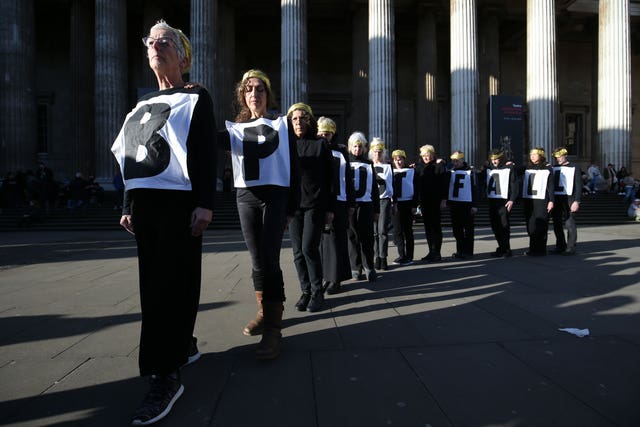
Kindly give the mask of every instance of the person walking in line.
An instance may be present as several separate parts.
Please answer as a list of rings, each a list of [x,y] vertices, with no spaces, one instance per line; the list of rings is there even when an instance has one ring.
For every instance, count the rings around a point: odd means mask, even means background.
[[[544,149],[539,146],[530,150],[529,157],[530,160],[523,173],[522,194],[524,201],[524,209],[527,231],[529,238],[529,248],[525,254],[529,256],[545,256],[547,253],[546,247],[548,231],[548,226],[549,214],[553,210],[555,198],[553,183],[553,172],[550,166],[546,161]]]
[[[258,314],[242,329],[245,336],[263,335],[256,351],[256,357],[261,360],[275,359],[280,354],[282,338],[281,331],[285,297],[284,281],[280,264],[280,252],[285,228],[292,218],[300,203],[300,176],[295,135],[291,123],[285,118],[269,112],[275,108],[275,99],[269,78],[262,70],[252,69],[245,73],[236,86],[236,103],[240,109],[234,122],[227,122],[221,147],[230,150],[238,210],[243,236],[251,257],[253,285],[258,306]]]
[[[289,108],[287,116],[292,123],[297,140],[296,145],[300,164],[301,186],[301,202],[289,226],[294,262],[300,283],[302,293],[295,306],[298,311],[316,312],[323,308],[324,298],[320,244],[325,225],[329,226],[333,223],[335,197],[333,190],[333,157],[326,140],[317,138],[317,127],[311,107],[303,103],[296,103]]]
[[[455,258],[462,259],[468,259],[474,256],[474,222],[477,211],[476,202],[477,197],[476,190],[477,186],[475,182],[476,176],[464,159],[464,152],[457,150],[452,153],[450,157],[452,161],[453,167],[449,173],[449,187],[447,203],[451,211],[451,218],[453,235],[456,241],[456,251],[451,255]]]
[[[510,215],[513,207],[519,195],[519,190],[517,174],[513,166],[507,163],[504,153],[501,149],[495,149],[490,152],[489,159],[490,163],[487,173],[486,192],[489,204],[489,208],[490,224],[498,245],[495,252],[490,254],[494,257],[512,257],[512,251],[510,245]]]
[[[374,261],[373,223],[377,221],[379,213],[379,200],[378,187],[375,181],[375,172],[371,161],[367,160],[367,140],[363,133],[355,132],[348,138],[349,159],[351,168],[353,172],[355,197],[356,206],[354,211],[350,217],[348,234],[350,263],[353,278],[359,280],[366,279],[370,282],[375,282],[377,278]]]
[[[414,250],[413,220],[417,210],[418,202],[418,196],[415,190],[416,186],[417,176],[414,169],[406,166],[406,154],[404,150],[396,150],[392,151],[393,173],[394,200],[396,208],[392,217],[393,221],[394,241],[398,251],[398,257],[393,263],[404,266],[413,264]]]
[[[428,254],[421,260],[429,262],[437,262],[441,260],[441,249],[443,237],[441,222],[441,210],[446,206],[447,192],[447,178],[445,164],[437,160],[435,149],[432,145],[425,145],[420,148],[420,153],[421,159],[416,166],[415,170],[418,175],[418,190],[420,207],[428,246]]]
[[[211,221],[214,204],[216,173],[216,135],[212,99],[204,88],[184,88],[183,76],[191,67],[191,45],[184,33],[159,20],[143,39],[149,66],[156,76],[159,89],[142,97],[128,116],[112,147],[124,180],[125,192],[120,224],[135,237],[137,243],[142,321],[139,354],[140,375],[150,377],[150,390],[132,417],[132,425],[149,425],[165,417],[184,390],[180,377],[180,367],[198,360],[199,354],[193,333],[199,303],[201,280],[202,235]]]
[[[336,135],[336,124],[332,119],[321,116],[318,120],[318,136],[326,140],[332,153],[333,163],[333,185],[335,196],[333,223],[325,225],[321,246],[323,277],[326,293],[330,295],[339,293],[341,289],[341,282],[351,279],[351,272],[349,258],[347,232],[349,215],[353,213],[355,205],[353,182],[353,172],[350,167],[349,158],[346,146],[339,144]]]
[[[385,147],[384,141],[376,137],[370,142],[369,158],[373,163],[380,200],[380,213],[377,221],[373,223],[374,233],[374,265],[377,270],[388,270],[387,258],[388,256],[388,236],[391,225],[391,218],[393,207],[393,177],[392,168],[389,162],[387,151]]]
[[[566,255],[574,255],[576,250],[577,234],[576,222],[575,218],[579,210],[581,200],[582,188],[581,172],[579,167],[567,160],[568,152],[565,147],[560,147],[555,149],[552,153],[556,161],[556,166],[553,167],[555,200],[552,212],[554,234],[556,238],[556,243],[555,248],[551,250],[552,253]],[[563,223],[567,230],[567,235],[566,240],[564,234]]]

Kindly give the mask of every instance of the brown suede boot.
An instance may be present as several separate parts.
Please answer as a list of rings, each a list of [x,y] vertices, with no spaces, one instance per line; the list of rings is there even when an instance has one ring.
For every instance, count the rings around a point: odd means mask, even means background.
[[[261,291],[256,291],[255,293],[258,307],[258,311],[255,319],[252,320],[244,327],[243,332],[244,335],[251,336],[261,335],[263,332],[263,325],[264,321],[263,314],[262,298],[263,292]]]
[[[256,354],[257,359],[262,360],[268,360],[275,359],[280,353],[282,334],[281,336],[282,318],[284,307],[281,301],[263,301],[264,324],[261,343],[260,341]]]

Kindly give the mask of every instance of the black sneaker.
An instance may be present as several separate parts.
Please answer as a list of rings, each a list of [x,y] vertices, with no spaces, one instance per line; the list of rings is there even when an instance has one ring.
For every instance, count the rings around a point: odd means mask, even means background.
[[[196,337],[192,337],[189,347],[188,353],[188,357],[187,361],[183,366],[183,367],[191,364],[197,361],[201,356],[201,354],[198,349],[197,344],[197,339]]]
[[[324,294],[321,292],[314,292],[311,296],[307,307],[307,311],[312,312],[316,312],[322,310],[324,303]]]
[[[299,299],[295,306],[298,311],[306,311],[311,297],[309,293],[303,293]]]
[[[150,390],[132,418],[132,426],[143,426],[152,424],[162,419],[170,412],[174,404],[183,393],[184,387],[178,378],[173,378],[170,376],[152,376],[150,382]]]
[[[326,293],[330,295],[337,294],[341,292],[341,286],[340,282],[328,282],[328,285],[326,289]]]
[[[399,265],[404,259],[403,257],[399,257],[393,260],[393,264]]]
[[[366,277],[369,283],[370,282],[376,282],[377,278],[377,274],[375,269],[373,270],[371,270],[366,273]]]
[[[406,266],[411,265],[413,264],[413,260],[406,258],[404,258],[398,263],[402,266]]]

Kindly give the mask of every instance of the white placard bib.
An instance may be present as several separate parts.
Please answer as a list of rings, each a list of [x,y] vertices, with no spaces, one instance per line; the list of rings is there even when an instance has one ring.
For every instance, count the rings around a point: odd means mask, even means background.
[[[508,199],[509,189],[509,179],[511,170],[507,168],[502,169],[487,169],[487,197],[493,199]]]
[[[414,188],[413,183],[415,170],[412,168],[404,168],[400,169],[393,169],[394,178],[394,182],[398,182],[400,179],[401,184],[396,186],[396,189],[399,189],[399,194],[395,194],[397,201],[409,201],[413,199],[414,193]]]
[[[346,171],[347,163],[345,158],[342,152],[338,150],[332,150],[333,160],[334,164],[335,182],[338,193],[336,196],[336,200],[341,201],[347,201],[346,186]]]
[[[549,178],[550,173],[548,170],[526,169],[524,175],[522,197],[530,199],[544,200],[546,197],[547,182]]]
[[[573,195],[574,173],[575,175],[576,168],[572,167],[560,166],[554,166],[554,193],[558,195]]]
[[[449,187],[448,200],[462,202],[472,202],[472,193],[471,170],[455,170],[451,171]]]
[[[356,202],[371,202],[372,200],[371,196],[373,180],[373,169],[371,164],[362,162],[353,161],[350,164],[354,174],[354,180],[355,196]]]

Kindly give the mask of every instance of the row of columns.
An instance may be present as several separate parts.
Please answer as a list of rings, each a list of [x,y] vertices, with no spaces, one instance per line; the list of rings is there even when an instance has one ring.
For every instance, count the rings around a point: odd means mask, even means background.
[[[13,166],[32,162],[36,138],[34,78],[33,0],[17,2],[3,1],[0,23],[10,37],[0,39],[4,77],[1,89],[0,113],[4,119],[0,122],[0,164],[5,171]],[[630,165],[631,113],[629,8],[627,0],[601,0],[599,4],[598,75],[598,154],[602,163]],[[106,180],[112,176],[113,164],[109,148],[126,113],[127,93],[126,0],[95,0],[95,148],[94,153],[96,178]],[[369,136],[380,136],[390,148],[396,148],[397,122],[394,10],[393,0],[369,0],[368,16],[354,15],[354,21],[367,18],[368,26],[368,59],[354,53],[354,97],[360,92],[368,97]],[[527,0],[527,102],[529,110],[529,146],[542,146],[548,153],[558,144],[558,94],[556,64],[555,0]],[[450,0],[451,49],[451,150],[459,149],[465,152],[470,163],[478,162],[484,153],[478,153],[478,114],[479,74],[476,0]],[[307,73],[306,0],[281,0],[281,37],[282,109],[296,102],[308,102]],[[419,14],[417,65],[416,135],[420,143],[435,143],[438,111],[436,92],[437,47],[434,14],[428,8]],[[216,88],[216,45],[217,1],[195,0],[191,2],[191,33],[194,55],[192,80],[201,82],[207,87]],[[499,77],[495,66],[489,72],[489,94],[498,94]],[[80,60],[71,71],[75,81],[80,82],[86,61]],[[79,34],[72,33],[71,51],[81,50]],[[86,115],[81,106],[75,110],[74,122],[80,123]],[[80,98],[87,88],[76,82],[73,90]],[[71,10],[82,14],[82,2],[73,0]],[[360,36],[354,33],[354,43],[361,42]],[[233,30],[225,32],[227,38],[232,37]]]

